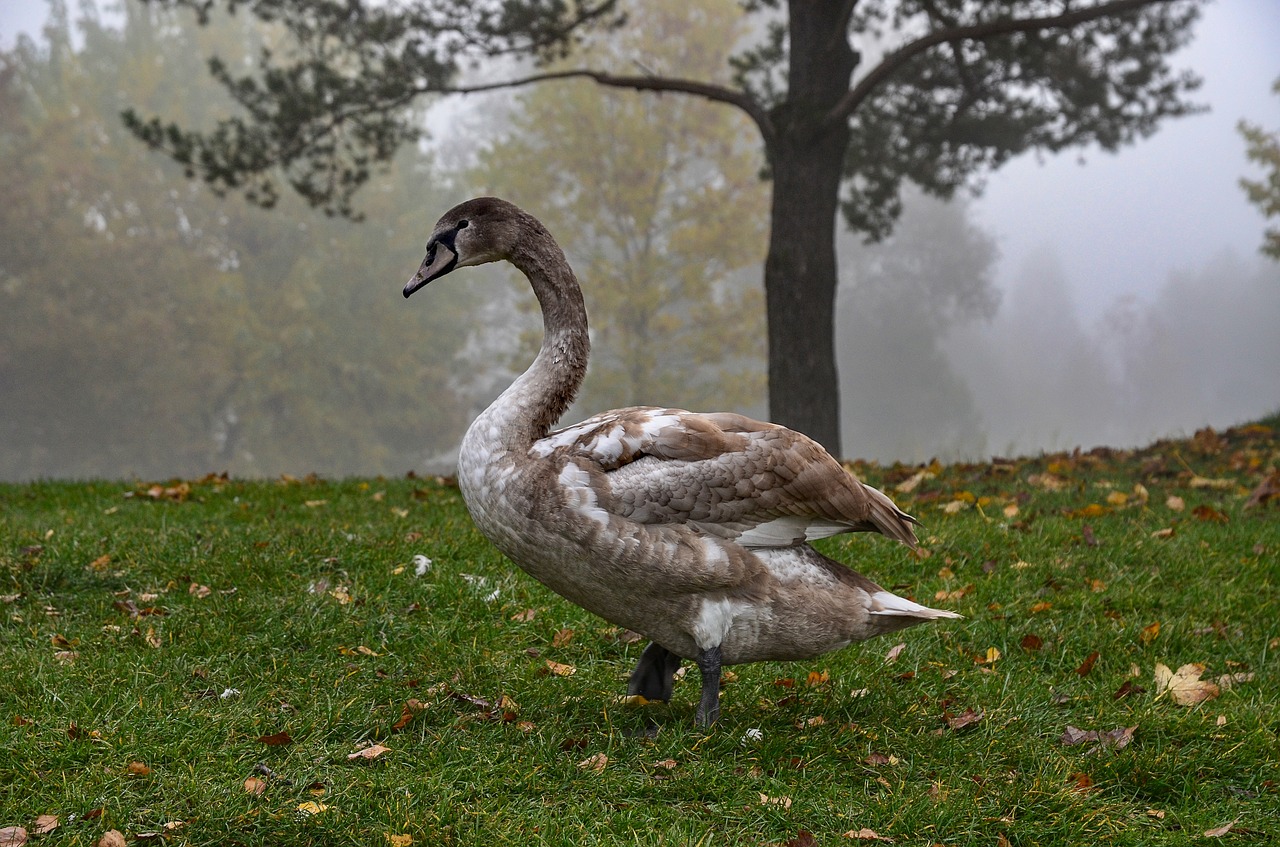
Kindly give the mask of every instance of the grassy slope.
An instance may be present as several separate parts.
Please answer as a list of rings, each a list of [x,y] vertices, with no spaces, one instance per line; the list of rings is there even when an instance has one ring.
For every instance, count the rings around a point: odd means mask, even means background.
[[[414,843],[851,843],[840,834],[866,827],[901,844],[1204,843],[1204,831],[1235,820],[1232,842],[1261,844],[1280,836],[1280,603],[1280,502],[1244,510],[1248,492],[1280,461],[1280,418],[1137,452],[1055,456],[1006,464],[944,467],[896,498],[926,522],[924,555],[866,536],[828,541],[827,551],[917,599],[961,611],[965,621],[919,628],[806,663],[744,666],[725,687],[722,719],[710,735],[691,728],[696,681],[680,682],[672,706],[623,706],[616,701],[642,645],[559,599],[507,564],[474,530],[454,488],[420,480],[246,482],[210,480],[167,492],[117,483],[0,485],[0,828],[57,814],[61,825],[40,844],[93,844],[111,827],[134,838],[180,820],[168,840],[188,844],[392,844],[387,835],[412,837]],[[1154,695],[1153,667],[1207,664],[1206,678],[1251,671],[1256,676],[1193,708]],[[1136,725],[1132,744],[1118,751],[1062,744],[1067,726],[1104,731]],[[863,478],[892,490],[920,469],[858,467]],[[347,758],[367,741],[392,748],[374,762]],[[243,788],[259,764],[269,770],[261,796]],[[982,719],[956,730],[945,721],[971,709]],[[434,561],[427,575],[415,577],[412,556],[422,552]],[[411,698],[423,706],[399,732],[394,728]],[[271,747],[257,739],[284,730],[293,743]],[[577,668],[570,678],[547,672],[547,659]],[[305,801],[328,807],[309,818],[296,810]],[[907,646],[891,664],[884,655],[899,640]],[[1128,680],[1146,691],[1114,698]],[[603,770],[579,765],[607,755]]]

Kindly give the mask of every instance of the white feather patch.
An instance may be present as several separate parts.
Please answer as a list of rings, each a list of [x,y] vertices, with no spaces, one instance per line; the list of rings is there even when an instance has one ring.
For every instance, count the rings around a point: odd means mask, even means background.
[[[926,619],[949,618],[958,618],[963,617],[957,613],[929,608],[887,591],[880,591],[871,595],[872,604],[869,612],[876,615],[905,616]]]
[[[738,604],[726,598],[713,599],[708,597],[702,601],[698,615],[693,624],[692,634],[698,647],[703,650],[709,649],[723,642],[736,617]]]
[[[568,506],[601,525],[602,529],[609,526],[609,514],[599,506],[596,494],[590,485],[590,478],[587,472],[572,462],[568,462],[559,475],[558,479],[565,494]]]

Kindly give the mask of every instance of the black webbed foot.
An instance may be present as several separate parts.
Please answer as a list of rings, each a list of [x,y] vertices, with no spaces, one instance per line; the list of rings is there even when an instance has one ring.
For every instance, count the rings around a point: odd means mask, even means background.
[[[674,675],[681,665],[682,659],[655,642],[651,642],[644,650],[630,678],[627,693],[631,695],[639,695],[653,701],[669,701],[673,695]]]
[[[717,720],[719,713],[719,695],[722,661],[721,647],[717,645],[699,653],[696,660],[702,676],[702,684],[700,701],[695,716],[695,723],[702,727],[709,727]]]

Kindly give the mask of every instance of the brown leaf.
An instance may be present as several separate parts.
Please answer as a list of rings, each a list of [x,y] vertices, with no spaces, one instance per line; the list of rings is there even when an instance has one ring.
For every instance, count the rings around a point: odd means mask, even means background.
[[[127,842],[123,834],[117,830],[113,829],[105,832],[97,842],[96,847],[126,847]],[[4,844],[1,840],[0,844]]]
[[[1083,676],[1087,675],[1091,672],[1099,657],[1099,651],[1095,650],[1090,653],[1075,671],[1079,676]]]
[[[536,614],[535,609],[529,608],[512,615],[511,620],[519,622],[529,622],[533,620]]]
[[[37,835],[42,835],[51,832],[60,826],[59,818],[55,815],[47,814],[42,814],[37,817],[32,830],[30,834]]]
[[[1248,509],[1261,505],[1275,498],[1280,497],[1280,470],[1273,469],[1251,493],[1242,509]]]
[[[1076,793],[1089,793],[1096,790],[1093,779],[1088,774],[1082,773],[1074,773],[1069,777],[1068,789]]]
[[[415,842],[410,834],[393,834],[389,833],[384,833],[388,841],[390,847],[409,847]]]
[[[1211,522],[1225,524],[1229,522],[1228,516],[1220,510],[1206,504],[1203,504],[1196,507],[1192,510],[1192,515],[1199,520],[1207,522]]]
[[[1207,830],[1204,832],[1204,836],[1209,837],[1220,837],[1231,831],[1238,819],[1237,819],[1218,827]]]
[[[188,588],[188,594],[199,599],[203,599],[209,597],[213,591],[207,586],[191,582]]]
[[[906,646],[905,642],[894,645],[886,654],[884,660],[885,663],[891,663],[895,661],[903,651]]]
[[[260,778],[251,776],[244,781],[243,786],[246,792],[256,796],[263,794],[267,788],[267,782]]]
[[[127,766],[127,774],[137,776],[145,776],[151,774],[151,768],[139,761],[130,761]]]
[[[655,763],[655,767],[659,767],[668,770],[674,770],[679,764],[673,759],[668,758]]]
[[[893,839],[878,834],[873,830],[865,827],[857,830],[851,830],[844,833],[843,837],[856,840],[881,841],[891,843]]]
[[[257,738],[257,741],[268,746],[283,746],[291,744],[293,740],[287,731],[281,731],[268,735],[264,735]]]
[[[347,755],[348,760],[354,760],[358,759],[367,760],[373,760],[391,751],[390,748],[380,744],[374,744],[367,747],[365,747]]]
[[[24,827],[18,826],[7,826],[0,828],[0,847],[22,847],[28,842],[28,832]]]
[[[1119,689],[1113,693],[1113,699],[1117,700],[1135,694],[1145,693],[1145,689],[1135,683],[1131,679],[1125,681]]]
[[[764,793],[759,793],[760,805],[768,805],[777,806],[788,810],[792,804],[792,799],[786,796],[772,797]]]
[[[599,752],[579,762],[578,766],[580,769],[592,771],[596,773],[600,773],[604,770],[608,763],[608,757],[604,752]]]
[[[807,676],[806,684],[811,687],[821,686],[827,684],[830,678],[828,671],[824,669],[822,672],[810,671]]]
[[[961,730],[975,724],[984,718],[984,711],[980,709],[975,712],[972,708],[967,708],[964,712],[959,715],[952,715],[949,713],[944,713],[944,718],[949,728],[953,730]]]
[[[1145,645],[1149,645],[1155,641],[1159,634],[1161,629],[1161,623],[1157,621],[1143,628],[1139,635],[1140,642]]]
[[[558,648],[567,646],[573,639],[575,635],[575,631],[570,628],[562,628],[553,635],[552,642],[552,646]]]
[[[1052,608],[1052,603],[1045,601],[1041,601],[1034,604],[1030,607],[1030,613],[1036,613],[1046,611]]]
[[[1036,652],[1042,649],[1043,645],[1043,640],[1038,636],[1034,634],[1027,634],[1021,640],[1020,645],[1023,650],[1027,652]]]
[[[1217,684],[1200,679],[1205,669],[1204,664],[1190,663],[1180,667],[1176,673],[1163,664],[1156,664],[1155,671],[1156,697],[1168,692],[1175,705],[1193,706],[1219,696],[1221,690]]]
[[[419,713],[426,707],[417,698],[410,698],[403,707],[400,717],[392,727],[393,732],[401,730]]]

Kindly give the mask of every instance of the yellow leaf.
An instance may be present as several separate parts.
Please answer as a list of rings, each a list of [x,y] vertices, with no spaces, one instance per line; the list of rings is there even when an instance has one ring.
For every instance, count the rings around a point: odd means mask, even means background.
[[[409,847],[415,842],[410,834],[399,834],[385,833],[387,839],[391,847]]]
[[[559,663],[548,659],[545,663],[550,672],[558,676],[567,677],[576,674],[576,667],[566,664]]]
[[[310,816],[317,815],[325,811],[329,808],[326,804],[312,801],[307,801],[297,805],[297,810],[305,816]]]
[[[1121,507],[1126,505],[1130,496],[1124,492],[1113,491],[1107,495],[1106,502],[1112,506]]]
[[[1153,643],[1160,633],[1161,625],[1159,620],[1145,627],[1140,633],[1140,641],[1145,645]]]
[[[786,796],[776,797],[772,797],[763,793],[759,793],[760,803],[763,805],[769,805],[778,806],[784,809],[789,809],[792,804],[792,799]]]

